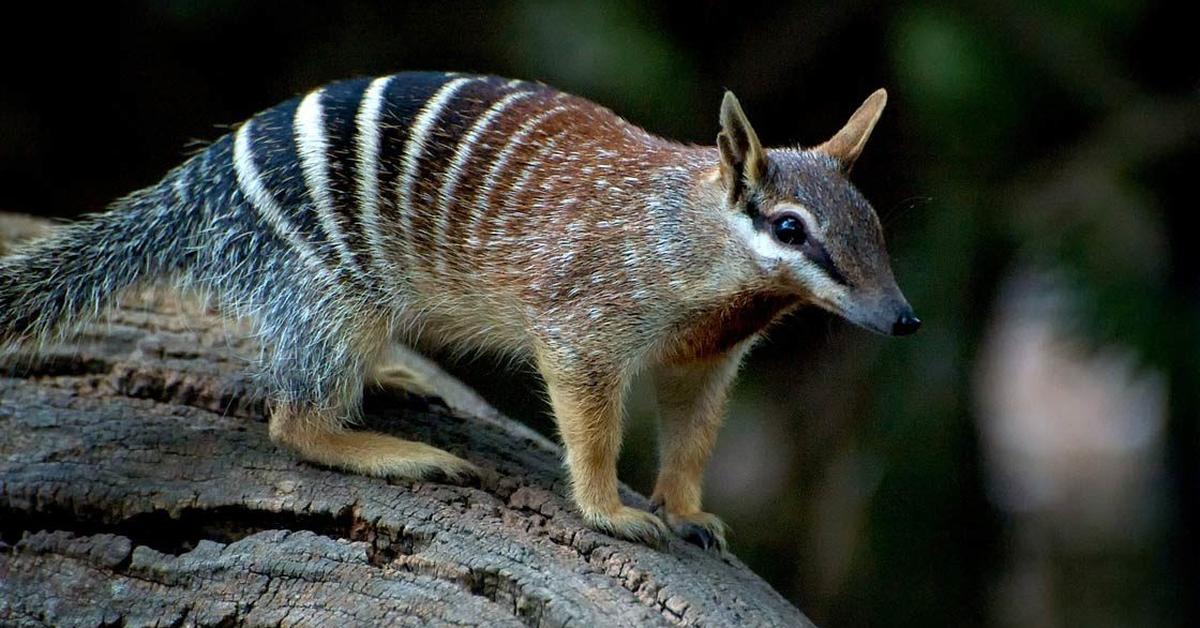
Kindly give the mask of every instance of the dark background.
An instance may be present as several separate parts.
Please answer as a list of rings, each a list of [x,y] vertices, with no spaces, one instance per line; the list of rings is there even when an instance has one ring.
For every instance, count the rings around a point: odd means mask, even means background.
[[[877,338],[817,312],[800,312],[752,355],[739,383],[708,480],[707,506],[732,524],[734,552],[824,625],[1198,625],[1196,544],[1200,399],[1200,267],[1194,186],[1200,160],[1200,51],[1184,3],[999,0],[974,4],[901,2],[757,3],[354,2],[331,4],[161,1],[9,13],[0,29],[0,209],[67,218],[92,210],[155,180],[192,150],[253,113],[329,80],[409,69],[464,70],[538,79],[598,101],[652,131],[687,142],[713,143],[721,90],[733,88],[766,144],[816,144],[831,135],[869,92],[887,86],[890,104],[853,176],[884,220],[898,279],[926,323],[920,335],[905,340]],[[635,389],[622,474],[635,488],[650,490],[654,471],[652,400],[642,385]],[[547,432],[553,429],[535,394],[513,396],[496,365],[483,360],[455,367],[498,404]]]

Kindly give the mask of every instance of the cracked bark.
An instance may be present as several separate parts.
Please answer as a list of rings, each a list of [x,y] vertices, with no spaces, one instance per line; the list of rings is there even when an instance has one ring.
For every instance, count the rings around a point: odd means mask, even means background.
[[[399,360],[423,376],[435,395],[368,393],[365,422],[372,428],[444,447],[489,470],[486,479],[470,487],[421,482],[387,482],[308,465],[269,444],[263,404],[244,372],[255,347],[229,322],[176,298],[133,295],[104,323],[89,326],[68,345],[47,347],[36,356],[13,354],[0,360],[0,625],[362,625],[393,624],[532,625],[808,625],[807,618],[734,558],[722,559],[676,540],[663,552],[610,538],[585,528],[569,505],[557,445],[498,413],[468,389],[416,354],[401,352]],[[45,224],[0,214],[0,244],[38,233]],[[646,499],[626,489],[627,502],[645,507]]]

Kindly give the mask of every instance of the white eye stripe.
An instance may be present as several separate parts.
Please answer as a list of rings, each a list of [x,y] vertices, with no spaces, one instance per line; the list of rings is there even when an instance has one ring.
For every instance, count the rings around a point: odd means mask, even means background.
[[[781,261],[789,259],[798,260],[804,260],[803,255],[797,250],[781,245],[768,230],[757,228],[751,219],[743,213],[732,217],[732,226],[735,233],[760,262]]]
[[[785,263],[813,293],[829,299],[837,298],[849,288],[835,280],[829,269],[822,266],[817,260],[811,259],[800,248],[781,243],[772,232],[770,227],[765,229],[753,221],[749,216],[740,213],[731,215],[730,220],[733,233],[743,242],[749,252],[763,269],[773,268]],[[818,229],[815,217],[806,207],[793,203],[785,203],[773,206],[768,220],[772,221],[786,215],[792,215],[803,221],[810,236]],[[820,250],[823,246],[818,231],[815,242]],[[832,272],[839,273],[835,266]]]
[[[737,237],[742,240],[753,257],[763,270],[773,273],[781,264],[788,266],[797,279],[817,298],[832,303],[840,302],[846,295],[848,288],[832,279],[826,271],[796,248],[782,245],[771,234],[755,227],[749,217],[742,215],[732,218],[732,228]],[[803,219],[811,219],[811,215],[800,207],[801,211],[791,210]]]

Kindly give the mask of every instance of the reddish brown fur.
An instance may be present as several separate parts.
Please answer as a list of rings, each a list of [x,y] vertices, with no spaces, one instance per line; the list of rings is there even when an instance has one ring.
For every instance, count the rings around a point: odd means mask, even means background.
[[[737,346],[759,334],[783,315],[799,306],[800,300],[794,295],[764,290],[737,295],[726,301],[714,303],[708,308],[696,312],[692,320],[680,326],[668,348],[663,352],[661,359],[664,364],[673,365],[712,360],[728,353]]]

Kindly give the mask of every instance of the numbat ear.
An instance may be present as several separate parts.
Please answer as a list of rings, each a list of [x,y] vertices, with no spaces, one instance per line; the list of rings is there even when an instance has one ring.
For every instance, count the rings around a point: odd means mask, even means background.
[[[886,89],[878,89],[868,97],[850,118],[844,127],[829,140],[814,149],[831,157],[839,163],[842,171],[848,173],[861,153],[883,111],[887,101]]]
[[[721,176],[732,203],[743,199],[748,188],[759,184],[766,171],[766,155],[755,132],[746,117],[737,99],[732,92],[727,91],[724,96],[720,113],[720,121],[722,129],[717,138],[721,162],[720,166]]]

